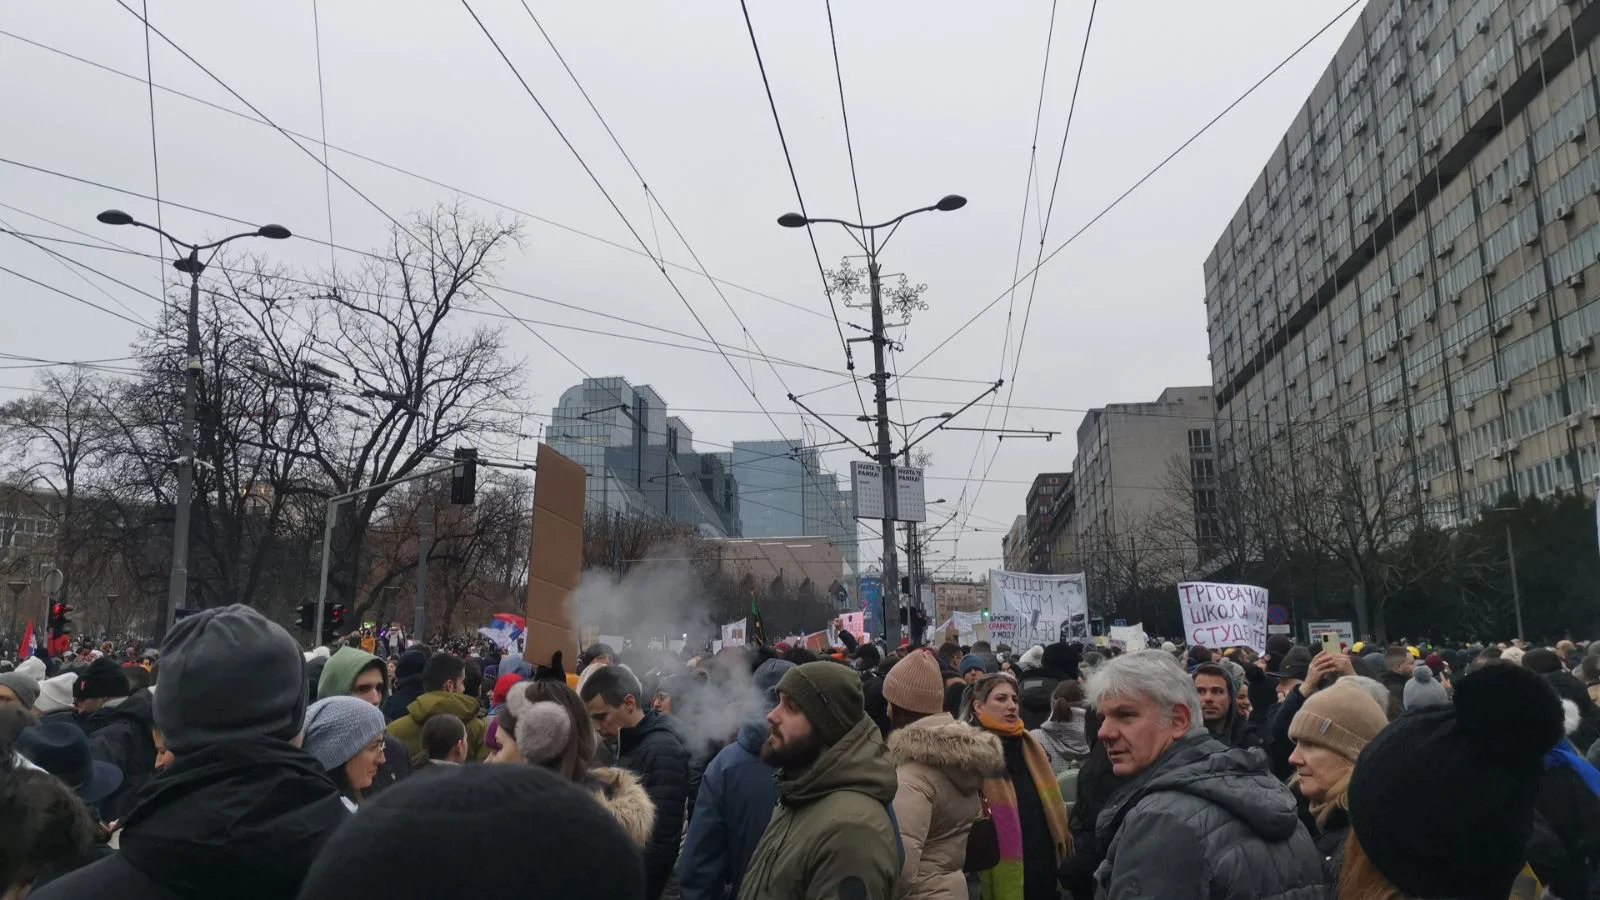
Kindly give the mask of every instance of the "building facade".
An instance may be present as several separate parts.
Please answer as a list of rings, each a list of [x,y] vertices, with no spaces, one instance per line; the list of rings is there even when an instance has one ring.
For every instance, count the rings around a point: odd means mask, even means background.
[[[1018,570],[1034,573],[1051,573],[1051,540],[1049,534],[1052,504],[1060,497],[1069,491],[1073,476],[1071,472],[1043,473],[1036,476],[1026,496],[1025,503],[1025,569]]]
[[[1003,565],[1007,571],[1018,572],[1027,571],[1027,552],[1026,529],[1028,519],[1026,515],[1017,515],[1006,535],[1002,539]]]
[[[747,537],[791,537],[797,535],[826,535],[847,565],[852,585],[859,561],[856,528],[850,506],[850,491],[840,489],[837,477],[823,468],[816,450],[784,441],[734,441],[732,453],[724,455],[731,475],[740,488],[742,534]]]
[[[932,584],[934,599],[933,624],[937,626],[948,620],[954,612],[976,612],[989,608],[989,587],[987,579],[976,581],[939,581]]]
[[[1600,382],[1593,345],[1600,328],[1600,173],[1596,36],[1600,29],[1600,4],[1554,0],[1374,0],[1365,9],[1218,241],[1204,266],[1218,452],[1225,471],[1277,447],[1297,455],[1295,440],[1341,446],[1369,481],[1408,493],[1428,520],[1444,527],[1472,516],[1510,491],[1524,498],[1584,485],[1599,470]]]

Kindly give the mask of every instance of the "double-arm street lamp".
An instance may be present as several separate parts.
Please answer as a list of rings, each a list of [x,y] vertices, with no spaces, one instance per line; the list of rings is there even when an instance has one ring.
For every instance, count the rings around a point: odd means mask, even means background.
[[[166,239],[180,255],[173,263],[174,268],[190,277],[190,297],[187,315],[184,410],[178,460],[178,481],[169,590],[162,634],[173,625],[178,609],[184,605],[188,580],[187,557],[195,468],[197,400],[201,366],[199,324],[199,277],[221,246],[240,238],[255,237],[282,240],[292,236],[287,228],[276,224],[263,225],[254,231],[235,234],[206,244],[195,244],[179,240],[158,227],[141,222],[121,210],[106,210],[96,217],[100,223],[117,226],[129,225],[154,231]],[[204,263],[200,258],[201,251],[212,251]]]
[[[778,224],[787,228],[800,228],[815,224],[829,223],[842,226],[867,255],[872,325],[871,340],[873,344],[877,440],[876,457],[882,472],[885,515],[882,521],[885,595],[899,596],[895,535],[897,510],[893,508],[895,497],[894,454],[890,442],[885,351],[886,343],[878,254],[904,219],[923,212],[958,210],[967,204],[966,198],[951,193],[931,205],[911,210],[878,224],[868,225],[835,218],[808,217],[800,213],[786,213],[778,218]],[[883,617],[884,638],[889,649],[897,648],[899,641],[898,611],[889,611],[887,602]],[[880,241],[878,231],[886,228],[890,231]]]

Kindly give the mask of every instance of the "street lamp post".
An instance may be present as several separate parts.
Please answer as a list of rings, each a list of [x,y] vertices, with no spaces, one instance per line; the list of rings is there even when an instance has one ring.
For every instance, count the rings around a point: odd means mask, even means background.
[[[174,623],[177,611],[185,602],[188,576],[187,557],[195,467],[198,389],[201,366],[199,324],[199,277],[221,246],[239,238],[260,237],[278,240],[287,239],[292,235],[284,226],[273,224],[263,225],[254,231],[235,234],[207,244],[197,244],[181,241],[157,227],[136,220],[121,210],[106,210],[96,217],[101,223],[115,226],[130,225],[154,231],[167,239],[177,252],[186,254],[173,261],[174,268],[190,277],[190,295],[186,323],[185,393],[180,448],[171,569],[167,604],[162,631],[163,635]],[[205,263],[200,260],[199,253],[205,250],[212,251]]]
[[[1520,591],[1520,586],[1516,568],[1514,545],[1510,520],[1508,516],[1504,523],[1510,578],[1512,588],[1517,640],[1525,640]],[[1495,511],[1499,512],[1512,513],[1520,511],[1517,507],[1496,507]]]
[[[899,645],[898,597],[899,593],[895,536],[895,526],[898,511],[895,507],[894,454],[890,441],[885,348],[889,341],[885,334],[878,255],[893,231],[880,242],[877,233],[880,229],[894,227],[910,216],[929,211],[953,211],[965,207],[967,199],[951,193],[932,205],[912,210],[881,223],[868,225],[832,218],[811,218],[799,213],[786,213],[778,218],[778,224],[787,228],[807,227],[812,224],[830,223],[842,226],[867,254],[873,348],[877,441],[875,457],[881,468],[885,509],[881,523],[884,564],[883,582],[885,594],[896,597],[894,614],[885,606],[883,627],[886,647],[893,649]]]

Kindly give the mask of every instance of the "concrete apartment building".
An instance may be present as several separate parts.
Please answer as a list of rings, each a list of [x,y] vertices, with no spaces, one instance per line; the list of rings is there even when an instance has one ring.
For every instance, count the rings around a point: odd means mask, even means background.
[[[1025,545],[1024,568],[1017,570],[1035,573],[1050,573],[1055,571],[1052,567],[1052,549],[1053,541],[1050,531],[1053,509],[1070,491],[1074,474],[1070,472],[1042,473],[1036,476],[1025,498],[1025,524],[1024,537]]]
[[[966,612],[976,612],[989,607],[989,585],[986,577],[977,581],[939,581],[932,584],[934,599],[933,625],[938,625],[949,619],[952,613],[959,611]]]
[[[1027,571],[1027,553],[1026,528],[1028,519],[1027,515],[1017,515],[1006,535],[1002,539],[1003,564],[1006,571],[1018,572]]]
[[[1600,386],[1593,343],[1600,330],[1600,172],[1596,35],[1600,30],[1600,3],[1555,0],[1372,0],[1278,145],[1204,265],[1218,448],[1225,466],[1253,453],[1297,439],[1331,441],[1327,429],[1344,429],[1351,452],[1372,475],[1398,473],[1436,525],[1459,523],[1511,490],[1524,497],[1581,486],[1599,471]]]

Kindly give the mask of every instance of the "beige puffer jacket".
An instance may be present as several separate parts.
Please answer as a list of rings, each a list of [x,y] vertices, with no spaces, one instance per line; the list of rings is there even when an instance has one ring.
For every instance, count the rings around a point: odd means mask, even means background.
[[[893,896],[910,900],[965,900],[969,896],[963,869],[969,830],[981,811],[980,788],[984,776],[1004,770],[1004,758],[999,740],[989,732],[956,722],[950,715],[942,713],[918,721],[890,735],[887,746],[891,760],[896,764],[898,787],[893,804],[904,852],[904,865]]]

